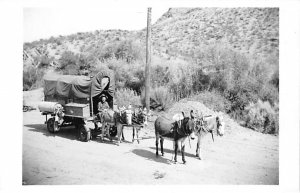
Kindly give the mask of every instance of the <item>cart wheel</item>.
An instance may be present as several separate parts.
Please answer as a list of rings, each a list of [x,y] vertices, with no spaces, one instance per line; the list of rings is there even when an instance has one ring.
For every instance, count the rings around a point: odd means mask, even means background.
[[[109,128],[110,137],[115,137],[117,134],[117,127],[115,126],[113,126]]]
[[[23,112],[27,112],[29,110],[27,106],[23,106]]]
[[[84,124],[80,124],[82,125],[79,125],[79,135],[80,141],[86,142],[90,140],[91,136],[91,132],[89,128],[86,128]]]
[[[54,121],[54,120],[53,116],[52,118],[49,118],[47,122],[47,128],[50,133],[54,133],[59,131],[60,129],[59,125],[58,127],[58,122]]]

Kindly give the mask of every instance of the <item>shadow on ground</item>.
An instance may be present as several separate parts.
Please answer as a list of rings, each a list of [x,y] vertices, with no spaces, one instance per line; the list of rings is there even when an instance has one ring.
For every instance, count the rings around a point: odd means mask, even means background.
[[[62,127],[59,132],[55,133],[51,133],[47,130],[47,126],[44,124],[30,124],[26,125],[23,126],[27,127],[32,128],[28,130],[30,131],[37,132],[41,133],[46,136],[49,137],[61,137],[72,140],[78,140],[77,135],[78,137],[78,133],[74,127],[70,126],[66,127]]]
[[[71,140],[76,140],[80,141],[78,137],[78,132],[75,128],[74,126],[69,126],[63,127],[56,133],[51,133],[47,130],[47,126],[44,124],[29,124],[23,126],[31,128],[29,130],[29,131],[38,132],[48,137],[62,137]],[[109,140],[109,138],[105,137],[104,141],[100,139],[99,134],[96,138],[92,138],[92,141],[96,141],[94,142],[109,144],[113,145],[117,145],[117,137],[112,137],[112,141]],[[131,142],[126,140],[121,142],[123,143],[133,143]]]
[[[164,147],[164,153],[167,153],[174,154],[174,150],[166,149]],[[190,153],[185,152],[185,156],[190,157],[196,158],[195,157],[195,155]],[[179,155],[181,157],[182,154],[180,153],[182,152],[178,152],[177,155],[177,159]],[[150,147],[151,150],[152,148],[155,153],[156,149],[155,147],[154,147]],[[161,155],[160,151],[160,147],[159,150],[159,154]]]
[[[172,162],[172,160],[167,159],[161,156],[156,157],[156,156],[155,152],[149,151],[150,150],[139,149],[135,149],[131,151],[133,152],[132,153],[136,154],[137,155],[146,159],[146,160],[153,161],[160,163],[169,164],[169,166]]]

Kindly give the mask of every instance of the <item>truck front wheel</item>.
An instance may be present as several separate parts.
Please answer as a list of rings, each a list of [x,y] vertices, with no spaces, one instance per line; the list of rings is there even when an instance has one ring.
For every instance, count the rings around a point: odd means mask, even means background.
[[[50,133],[54,133],[59,131],[60,129],[58,125],[58,122],[54,120],[53,116],[52,118],[49,118],[47,122],[47,128]]]

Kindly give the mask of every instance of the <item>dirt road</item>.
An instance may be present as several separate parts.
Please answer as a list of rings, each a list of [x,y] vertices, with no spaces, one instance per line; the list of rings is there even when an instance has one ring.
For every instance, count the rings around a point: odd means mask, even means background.
[[[237,126],[234,128],[227,127],[229,132],[223,137],[216,138],[214,144],[208,135],[204,140],[203,155],[205,159],[199,160],[195,158],[196,141],[191,141],[191,147],[186,146],[187,156],[187,165],[181,163],[181,155],[178,159],[179,163],[175,164],[171,161],[173,154],[172,149],[173,145],[171,141],[165,141],[166,152],[164,157],[155,157],[155,142],[153,128],[142,131],[141,136],[145,138],[139,144],[131,142],[132,129],[125,128],[125,138],[127,141],[118,146],[113,142],[106,141],[105,143],[101,143],[99,139],[88,142],[81,142],[76,139],[76,133],[74,129],[70,128],[63,129],[57,134],[49,134],[44,123],[45,119],[38,111],[23,112],[23,184],[279,184],[278,145],[278,137],[259,133]]]

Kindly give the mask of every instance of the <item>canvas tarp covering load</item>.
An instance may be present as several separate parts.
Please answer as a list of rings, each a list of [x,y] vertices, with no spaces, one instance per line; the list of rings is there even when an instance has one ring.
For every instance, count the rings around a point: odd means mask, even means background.
[[[92,79],[86,76],[63,75],[48,75],[44,76],[44,92],[45,96],[53,96],[57,95],[62,97],[71,98],[87,98],[91,96],[95,96],[103,92],[113,97],[115,87],[114,82],[114,77],[112,73],[108,73],[100,72],[94,77]],[[106,88],[102,88],[101,81],[103,77],[109,77],[109,84]],[[104,92],[103,89],[107,89]]]
[[[115,85],[114,76],[113,72],[107,71],[100,71],[92,80],[92,84],[91,93],[92,97],[94,97],[102,93],[104,89],[104,93],[107,95],[110,95],[111,99],[113,97],[115,89]],[[103,84],[103,86],[102,85],[101,79],[105,77],[108,77],[109,79],[109,85],[107,85]],[[106,87],[103,88],[103,87],[104,86]]]

